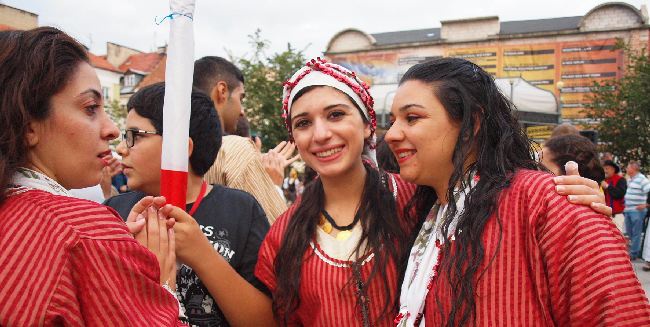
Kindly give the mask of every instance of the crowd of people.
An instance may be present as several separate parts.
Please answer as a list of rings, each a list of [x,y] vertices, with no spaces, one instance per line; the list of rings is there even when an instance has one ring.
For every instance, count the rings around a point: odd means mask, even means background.
[[[393,126],[377,141],[376,118],[369,86],[346,67],[313,58],[286,81],[278,119],[284,119],[289,139],[264,154],[242,121],[245,80],[239,68],[221,57],[208,56],[195,61],[187,157],[189,168],[185,208],[174,207],[159,195],[165,83],[152,84],[136,92],[127,103],[126,129],[120,132],[104,110],[101,88],[84,47],[60,30],[44,26],[30,31],[0,31],[0,233],[0,326],[56,325],[221,326],[307,325],[334,326],[581,325],[650,325],[650,305],[629,261],[640,254],[640,233],[650,184],[634,161],[627,165],[628,185],[612,161],[599,162],[594,146],[572,135],[546,142],[540,160],[513,113],[513,104],[499,91],[491,75],[466,59],[437,58],[411,67],[402,77],[391,108]],[[105,184],[123,172],[129,192],[108,195],[104,205],[75,197],[69,190]],[[610,216],[623,212],[630,246]],[[304,178],[288,168],[299,158],[307,165]],[[108,142],[121,135],[116,159]]]

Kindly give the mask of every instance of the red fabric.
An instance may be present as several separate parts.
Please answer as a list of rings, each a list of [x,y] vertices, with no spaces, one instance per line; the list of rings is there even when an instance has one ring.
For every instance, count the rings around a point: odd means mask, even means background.
[[[305,260],[302,267],[301,283],[299,292],[301,302],[294,317],[304,326],[362,326],[362,319],[360,309],[357,305],[357,297],[353,286],[348,285],[353,276],[351,268],[340,268],[331,265],[321,260],[310,247],[305,254]],[[297,203],[282,214],[272,226],[260,248],[255,274],[273,292],[277,285],[273,267],[273,263],[280,246],[286,227],[296,208]],[[394,326],[393,319],[396,313],[392,308],[382,317],[381,321],[377,321],[385,302],[386,298],[395,299],[397,295],[397,274],[394,262],[390,262],[386,269],[390,288],[388,295],[383,289],[384,282],[375,277],[368,288],[368,293],[371,322],[373,326]],[[395,175],[398,188],[397,206],[400,213],[408,200],[413,196],[415,185],[405,182]],[[362,273],[365,279],[374,265],[374,259],[363,266]],[[333,262],[344,263],[342,261],[327,257]]]
[[[178,304],[172,295],[159,286],[159,267],[155,256],[131,237],[124,223],[113,210],[89,201],[54,195],[41,191],[30,191],[10,196],[0,208],[0,298],[0,326],[64,325],[69,326],[105,326],[110,325],[129,326],[169,326],[178,325]]]
[[[624,198],[618,199],[613,199],[608,191],[609,190],[604,190],[606,204],[612,207],[613,214],[618,214],[623,212],[625,208],[625,203]],[[613,176],[605,180],[607,184],[614,186],[618,184],[619,180],[623,178],[623,177],[617,174],[613,174]]]
[[[161,195],[165,196],[167,203],[171,204],[180,208],[185,208],[186,204],[186,198],[188,174],[187,172],[169,170],[161,169]]]
[[[475,289],[476,293],[476,326],[650,326],[650,305],[629,261],[625,241],[611,219],[596,213],[588,207],[570,204],[566,199],[555,192],[551,175],[539,172],[521,171],[516,176],[510,188],[501,194],[498,206],[499,225],[494,214],[487,223],[482,237],[486,255],[481,272],[490,263]],[[426,299],[425,317],[427,327],[444,325],[435,300],[437,294],[445,313],[450,309],[450,289],[442,270]]]

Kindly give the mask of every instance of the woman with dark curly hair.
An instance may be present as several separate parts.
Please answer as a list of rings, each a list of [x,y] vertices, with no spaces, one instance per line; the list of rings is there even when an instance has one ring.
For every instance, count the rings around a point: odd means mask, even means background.
[[[399,313],[395,320],[399,326],[493,326],[510,325],[543,326],[650,325],[650,305],[628,259],[625,240],[610,219],[588,207],[576,205],[556,193],[553,175],[544,172],[534,157],[531,145],[513,114],[513,106],[498,89],[492,77],[480,67],[468,61],[455,58],[444,58],[416,65],[407,71],[401,81],[392,106],[395,122],[384,137],[399,160],[401,178],[419,185],[410,206],[421,225],[411,251],[401,289]]]

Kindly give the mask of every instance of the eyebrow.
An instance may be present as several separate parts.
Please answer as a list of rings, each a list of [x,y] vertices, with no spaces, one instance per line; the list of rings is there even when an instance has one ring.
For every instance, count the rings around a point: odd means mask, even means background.
[[[424,106],[417,104],[408,104],[403,106],[398,109],[401,112],[403,112],[408,110],[414,107],[421,108],[421,109],[425,109]]]
[[[83,96],[88,95],[92,96],[96,100],[101,99],[102,95],[97,90],[93,89],[87,89],[79,94],[78,97],[82,97]]]
[[[352,108],[348,105],[344,103],[335,103],[337,104],[332,104],[327,106],[322,110],[324,111],[328,111],[338,107],[343,107],[347,109],[351,109]],[[303,112],[292,117],[291,119],[291,123],[293,123],[294,119],[305,116],[309,115],[308,114],[307,112]]]

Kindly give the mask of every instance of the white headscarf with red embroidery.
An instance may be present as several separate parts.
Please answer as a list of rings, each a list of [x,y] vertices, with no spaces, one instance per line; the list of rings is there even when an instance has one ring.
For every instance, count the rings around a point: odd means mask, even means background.
[[[285,125],[292,139],[292,131],[290,122],[291,112],[291,108],[294,97],[302,90],[311,86],[328,86],[336,89],[344,93],[350,97],[359,108],[365,121],[370,124],[371,134],[364,147],[363,155],[372,161],[374,165],[377,165],[375,148],[376,142],[375,132],[376,126],[376,116],[373,107],[375,102],[369,92],[369,88],[368,84],[360,80],[355,73],[339,65],[327,62],[320,58],[309,60],[304,67],[299,70],[284,84],[283,101],[283,117],[285,120]]]

